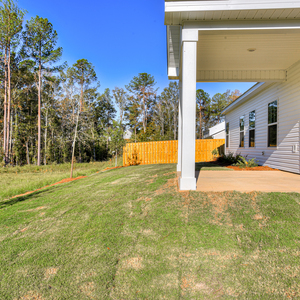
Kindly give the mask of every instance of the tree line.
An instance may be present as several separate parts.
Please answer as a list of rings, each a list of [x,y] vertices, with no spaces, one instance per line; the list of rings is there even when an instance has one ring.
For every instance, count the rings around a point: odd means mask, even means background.
[[[132,142],[178,139],[178,115],[179,87],[178,82],[173,81],[159,94],[154,77],[147,73],[141,73],[136,76],[124,87],[115,87],[112,91],[107,88],[103,93],[99,92],[100,84],[93,64],[86,59],[79,59],[70,67],[67,62],[61,63],[63,49],[58,46],[58,34],[48,19],[36,16],[25,22],[26,10],[22,9],[12,0],[1,0],[0,15],[0,158],[4,165],[42,164],[70,162],[74,156],[78,162],[105,160],[110,157],[120,154],[125,141],[123,137],[125,131],[130,132]],[[214,95],[212,99],[204,90],[197,90],[197,137],[202,139],[204,130],[222,121],[221,110],[239,95],[238,91]]]

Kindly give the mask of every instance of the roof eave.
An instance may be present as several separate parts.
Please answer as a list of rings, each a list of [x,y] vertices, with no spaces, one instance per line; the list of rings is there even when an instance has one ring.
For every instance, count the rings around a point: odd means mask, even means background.
[[[225,114],[234,109],[239,105],[247,101],[275,82],[259,82],[253,86],[229,105],[222,111],[222,114]]]

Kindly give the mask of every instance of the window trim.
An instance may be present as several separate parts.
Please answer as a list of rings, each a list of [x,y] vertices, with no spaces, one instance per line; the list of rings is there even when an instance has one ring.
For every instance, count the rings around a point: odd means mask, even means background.
[[[278,131],[279,125],[279,99],[277,98],[267,104],[267,137],[266,139],[267,143],[267,148],[272,149],[278,149],[278,135],[279,129]],[[271,123],[269,125],[269,104],[273,103],[273,102],[277,101],[277,122]],[[276,136],[276,146],[269,146],[269,127],[274,125],[277,125]]]
[[[245,148],[245,115],[243,115],[239,117],[239,128],[238,126],[239,130],[239,148]],[[240,126],[241,128],[240,123],[240,122],[243,117],[244,127],[243,131],[241,131]],[[241,146],[241,133],[243,133],[244,139],[244,146]]]
[[[225,148],[230,148],[230,122],[225,122],[225,138],[226,136],[225,144]],[[227,123],[228,125],[228,134],[227,131]]]
[[[254,110],[250,111],[249,114],[249,119],[248,134],[248,148],[256,148],[256,123],[257,113],[255,108]],[[253,111],[255,114],[255,124],[254,128],[250,128],[250,115]],[[250,141],[251,143],[250,136],[250,131],[254,131],[254,146],[250,146]]]

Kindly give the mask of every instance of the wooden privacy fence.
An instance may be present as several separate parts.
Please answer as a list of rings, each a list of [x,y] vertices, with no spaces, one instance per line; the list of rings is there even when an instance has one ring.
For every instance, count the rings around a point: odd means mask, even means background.
[[[123,152],[123,164],[124,166],[132,164],[132,160],[136,160],[137,164],[160,164],[177,163],[178,141],[161,141],[155,142],[133,143],[129,143],[124,147]],[[206,139],[204,140],[196,140],[196,154],[195,156],[196,162],[206,162],[211,161],[215,158],[212,152],[216,148],[220,154],[224,152],[225,139]]]

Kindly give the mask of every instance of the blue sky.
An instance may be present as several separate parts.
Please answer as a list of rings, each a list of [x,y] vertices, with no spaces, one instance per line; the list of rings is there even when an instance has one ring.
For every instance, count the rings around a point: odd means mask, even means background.
[[[167,77],[166,32],[164,24],[164,0],[134,0],[126,1],[122,0],[108,1],[87,0],[83,1],[75,0],[18,0],[19,6],[27,10],[26,20],[37,15],[47,18],[53,25],[59,36],[59,45],[63,47],[63,56],[62,61],[67,61],[70,66],[79,59],[84,58],[88,59],[94,66],[101,86],[99,91],[103,92],[105,88],[124,87],[133,77],[143,72],[149,73],[155,77],[160,92],[168,85],[169,81]],[[218,92],[225,92],[227,89],[245,91],[253,85],[253,83],[198,83],[196,88],[202,88],[212,96]]]

